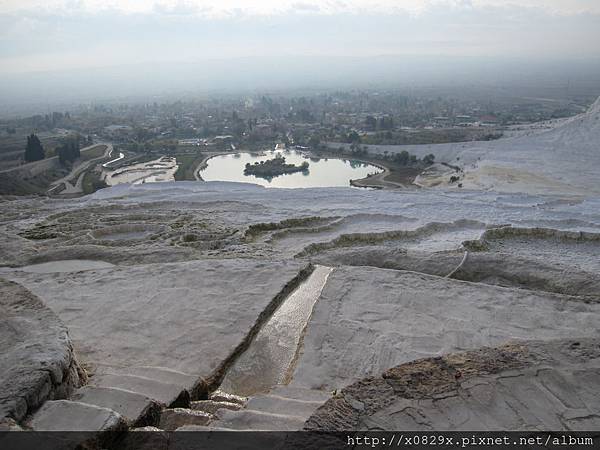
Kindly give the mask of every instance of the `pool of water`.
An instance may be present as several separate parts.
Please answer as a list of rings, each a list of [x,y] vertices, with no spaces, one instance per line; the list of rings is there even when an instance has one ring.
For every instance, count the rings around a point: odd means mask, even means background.
[[[223,181],[246,182],[257,184],[267,187],[284,188],[297,188],[350,186],[349,181],[363,178],[370,174],[381,172],[381,169],[375,166],[351,159],[323,158],[311,158],[300,152],[293,150],[273,150],[259,154],[241,153],[217,156],[208,160],[207,167],[199,172],[204,181]],[[285,157],[287,164],[299,165],[306,161],[310,164],[308,171],[282,175],[269,179],[244,174],[245,165],[274,158],[278,154]]]

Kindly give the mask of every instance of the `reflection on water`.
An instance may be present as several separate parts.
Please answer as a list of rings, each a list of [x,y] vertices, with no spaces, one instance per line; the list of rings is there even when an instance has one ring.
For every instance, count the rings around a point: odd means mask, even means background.
[[[350,180],[363,178],[370,174],[377,173],[381,171],[378,167],[358,161],[332,158],[311,158],[295,150],[276,151],[268,151],[261,155],[254,155],[247,153],[241,153],[217,156],[209,160],[206,168],[199,172],[204,181],[222,181],[249,182],[267,187],[290,188],[321,187],[348,186]],[[278,176],[269,180],[251,175],[244,175],[244,168],[247,163],[253,164],[258,161],[271,159],[279,153],[286,158],[286,163],[299,165],[306,161],[310,164],[308,172],[300,172]]]

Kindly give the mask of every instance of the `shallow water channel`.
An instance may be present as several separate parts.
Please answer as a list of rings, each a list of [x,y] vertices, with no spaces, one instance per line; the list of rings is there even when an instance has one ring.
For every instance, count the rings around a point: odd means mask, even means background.
[[[268,391],[277,384],[284,384],[292,374],[297,353],[302,340],[303,332],[310,317],[314,306],[333,268],[317,265],[313,272],[284,302],[275,312],[268,322],[264,325],[250,345],[247,351],[243,353],[229,370],[220,388],[224,391],[246,396]]]

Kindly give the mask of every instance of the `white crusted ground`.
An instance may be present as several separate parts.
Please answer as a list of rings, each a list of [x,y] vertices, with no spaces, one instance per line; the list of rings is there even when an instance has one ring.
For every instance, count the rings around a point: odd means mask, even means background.
[[[600,303],[585,304],[581,301],[547,293],[536,293],[527,290],[506,288],[446,279],[418,273],[365,267],[345,267],[334,270],[316,306],[306,331],[303,353],[299,359],[294,377],[293,385],[316,389],[338,389],[367,376],[375,376],[392,367],[412,360],[479,348],[483,346],[497,346],[511,340],[552,339],[577,337],[600,337]]]
[[[266,262],[230,259],[187,262],[167,264],[150,264],[124,268],[94,270],[72,273],[36,274],[21,272],[11,272],[9,277],[29,288],[44,301],[67,325],[76,347],[84,362],[103,370],[108,367],[160,366],[207,378],[243,339],[267,305],[302,267],[298,262]]]
[[[182,371],[193,377],[208,377],[236,348],[274,297],[311,260],[336,265],[314,307],[291,370],[291,384],[305,388],[334,389],[415,358],[503,343],[512,339],[542,339],[598,337],[600,307],[595,290],[598,267],[597,257],[600,239],[594,234],[526,233],[494,238],[477,250],[459,275],[479,284],[443,278],[462,260],[465,240],[477,241],[487,228],[506,226],[600,233],[600,190],[596,175],[600,166],[600,101],[587,113],[546,132],[487,143],[440,145],[433,153],[450,161],[458,156],[465,169],[464,188],[407,190],[373,191],[349,188],[311,189],[267,189],[250,184],[185,182],[114,186],[78,200],[24,199],[0,202],[0,276],[18,281],[38,295],[64,321],[84,364],[101,372],[113,368],[156,366]],[[428,153],[433,150],[424,145],[412,153]],[[573,277],[564,283],[551,282],[559,276]],[[26,272],[18,267],[46,263]],[[431,275],[384,268],[421,270]],[[477,262],[485,263],[485,273],[478,273]],[[436,262],[433,270],[425,270],[428,261]],[[373,267],[347,267],[358,263]],[[54,271],[45,270],[54,262]]]

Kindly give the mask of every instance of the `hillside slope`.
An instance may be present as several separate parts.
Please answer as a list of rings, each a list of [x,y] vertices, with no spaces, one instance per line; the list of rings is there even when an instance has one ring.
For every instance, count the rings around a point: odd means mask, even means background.
[[[405,150],[420,157],[433,153],[436,157],[436,161],[460,166],[465,173],[460,174],[462,187],[467,189],[488,190],[503,192],[519,192],[541,194],[580,194],[600,193],[600,184],[596,178],[600,168],[600,97],[586,112],[564,121],[557,122],[555,127],[543,132],[530,132],[524,135],[493,141],[484,141],[423,145],[393,146],[367,146],[370,153],[397,153]],[[450,177],[456,174],[454,170],[437,163],[433,168],[427,171],[416,181],[423,187],[458,188],[458,183],[449,184]]]

